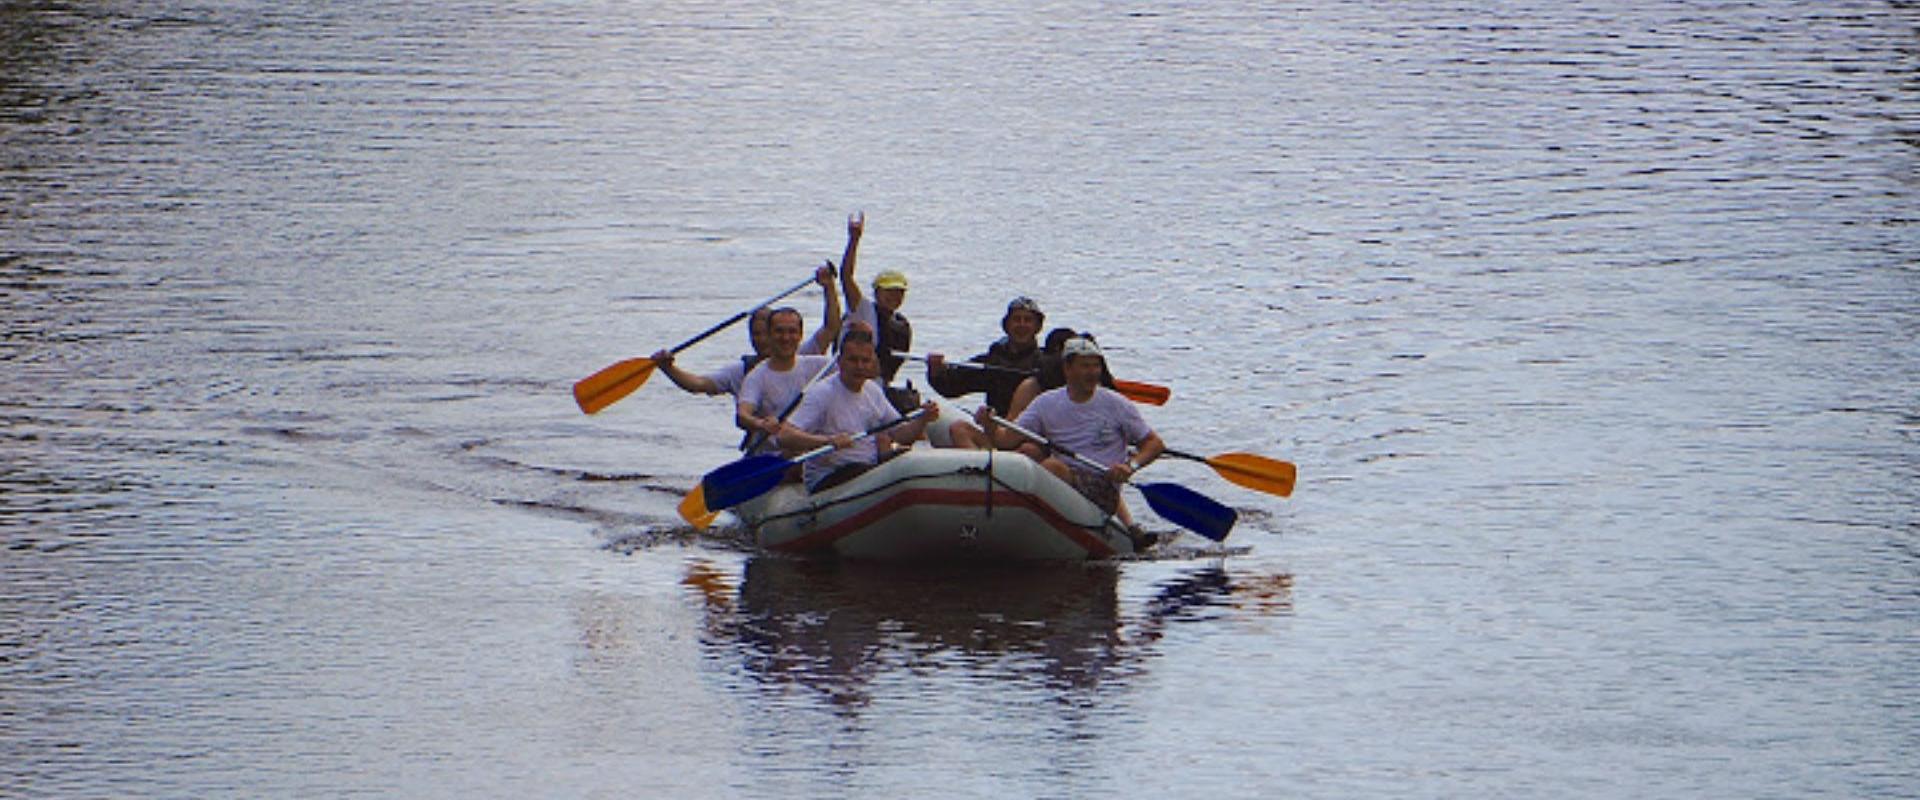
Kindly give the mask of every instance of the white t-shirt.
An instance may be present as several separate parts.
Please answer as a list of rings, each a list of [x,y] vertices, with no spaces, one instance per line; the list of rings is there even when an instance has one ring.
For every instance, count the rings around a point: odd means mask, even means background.
[[[1128,446],[1144,440],[1153,433],[1134,404],[1117,392],[1100,386],[1086,403],[1074,403],[1065,386],[1041,394],[1027,407],[1015,423],[1095,462],[1108,466],[1125,461]],[[1073,468],[1090,472],[1095,470],[1078,460],[1062,456],[1062,460]]]
[[[830,436],[842,433],[858,435],[898,418],[899,414],[887,400],[884,391],[877,382],[870,380],[863,382],[858,392],[848,390],[843,379],[835,378],[820,383],[807,390],[799,407],[789,420],[792,425],[816,435]],[[868,439],[849,449],[833,451],[804,462],[803,478],[809,488],[840,467],[851,464],[874,463],[878,462],[878,451],[874,441]]]
[[[708,373],[704,377],[714,381],[724,392],[737,398],[740,394],[747,372],[745,361],[741,358],[735,358],[718,370]]]
[[[724,367],[704,375],[715,382],[725,393],[739,398],[747,372],[744,355],[729,362]],[[813,355],[821,355],[826,353],[826,343],[815,337],[810,337],[797,349],[797,354],[802,356]]]
[[[836,362],[833,358],[823,355],[805,355],[797,357],[793,368],[785,371],[774,370],[770,361],[764,361],[748,373],[737,395],[739,403],[752,405],[754,416],[777,417],[788,409],[789,405],[815,376]],[[753,454],[775,452],[779,445],[766,436],[754,450]]]
[[[865,322],[869,331],[875,335],[877,345],[878,329],[878,314],[877,307],[871,296],[863,296],[858,304],[843,317],[843,322],[839,335],[839,340],[844,340],[846,334],[854,328],[853,322]]]

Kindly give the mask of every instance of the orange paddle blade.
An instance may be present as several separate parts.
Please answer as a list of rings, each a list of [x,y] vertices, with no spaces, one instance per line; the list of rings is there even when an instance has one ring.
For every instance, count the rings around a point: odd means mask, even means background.
[[[1290,496],[1295,486],[1297,470],[1294,464],[1258,455],[1245,453],[1228,453],[1205,459],[1205,463],[1214,468],[1219,475],[1230,482],[1255,490],[1283,497]]]
[[[1170,399],[1171,391],[1168,387],[1142,382],[1116,379],[1114,382],[1116,390],[1131,400],[1137,403],[1156,405],[1163,405]]]
[[[719,512],[708,509],[705,502],[704,482],[697,485],[682,501],[678,507],[678,512],[682,518],[697,530],[705,531],[717,517]]]
[[[573,392],[577,403],[584,413],[593,414],[616,402],[636,390],[647,381],[656,366],[650,358],[633,358],[613,364],[574,384]]]

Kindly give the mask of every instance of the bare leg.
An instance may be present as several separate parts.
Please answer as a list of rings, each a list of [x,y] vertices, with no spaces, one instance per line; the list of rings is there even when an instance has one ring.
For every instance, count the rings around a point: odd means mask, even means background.
[[[968,421],[955,421],[949,425],[947,429],[950,442],[949,446],[956,449],[966,449],[971,450],[990,449],[986,435]]]
[[[1129,536],[1135,539],[1136,550],[1150,546],[1155,540],[1138,529],[1128,509],[1124,496],[1118,492],[1116,487],[1114,515],[1129,532]],[[1058,458],[1047,458],[1041,461],[1041,466],[1062,480],[1072,484],[1071,467]]]
[[[1028,376],[1017,386],[1009,404],[1009,411],[1005,418],[1012,420],[1017,420],[1026,407],[1041,393],[1040,383],[1034,378]]]

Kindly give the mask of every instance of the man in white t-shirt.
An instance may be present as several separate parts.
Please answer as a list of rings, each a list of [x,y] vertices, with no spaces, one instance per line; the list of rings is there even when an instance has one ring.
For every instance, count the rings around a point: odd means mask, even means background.
[[[1116,515],[1139,537],[1117,487],[1162,453],[1166,446],[1144,420],[1136,405],[1118,392],[1100,385],[1105,363],[1098,345],[1085,337],[1068,338],[1062,348],[1066,385],[1041,394],[1028,405],[1014,422],[1067,450],[1108,467],[1100,472],[1074,458],[1048,453],[1035,442],[1023,442],[1020,435],[994,422],[989,406],[976,411],[975,421],[992,436],[997,447],[1018,449],[1041,462],[1042,466],[1071,485],[1105,511]],[[1130,461],[1127,454],[1130,444],[1138,449]]]
[[[878,359],[870,332],[856,328],[843,338],[837,364],[838,374],[807,389],[797,410],[780,429],[778,440],[790,453],[811,450],[831,443],[838,450],[806,461],[803,477],[810,492],[817,492],[845,482],[881,462],[880,454],[892,452],[894,442],[912,442],[922,434],[927,424],[939,414],[937,405],[928,401],[924,416],[872,437],[872,441],[855,441],[855,437],[900,417],[886,398],[883,390],[873,379],[878,373]]]
[[[762,306],[751,314],[748,321],[748,332],[753,352],[730,361],[721,368],[705,374],[696,374],[678,367],[670,350],[662,350],[650,356],[656,365],[677,386],[690,393],[712,395],[726,394],[738,398],[747,374],[771,352],[769,318],[773,310]],[[815,282],[823,288],[825,295],[823,317],[826,322],[812,338],[799,345],[797,353],[801,355],[824,355],[839,334],[842,312],[839,295],[833,289],[834,267],[830,262],[816,269]]]
[[[783,418],[793,410],[793,405],[810,382],[833,364],[834,358],[824,355],[799,355],[804,324],[799,311],[784,307],[772,312],[768,320],[769,336],[769,356],[747,375],[737,396],[737,425],[750,434],[745,450],[751,455],[776,452],[779,448],[776,439]]]

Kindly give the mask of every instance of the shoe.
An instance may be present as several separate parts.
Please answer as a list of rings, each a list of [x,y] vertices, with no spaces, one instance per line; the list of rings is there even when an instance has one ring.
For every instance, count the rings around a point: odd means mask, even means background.
[[[1159,540],[1158,534],[1147,531],[1136,524],[1125,525],[1126,531],[1136,553],[1141,553],[1157,544]]]

